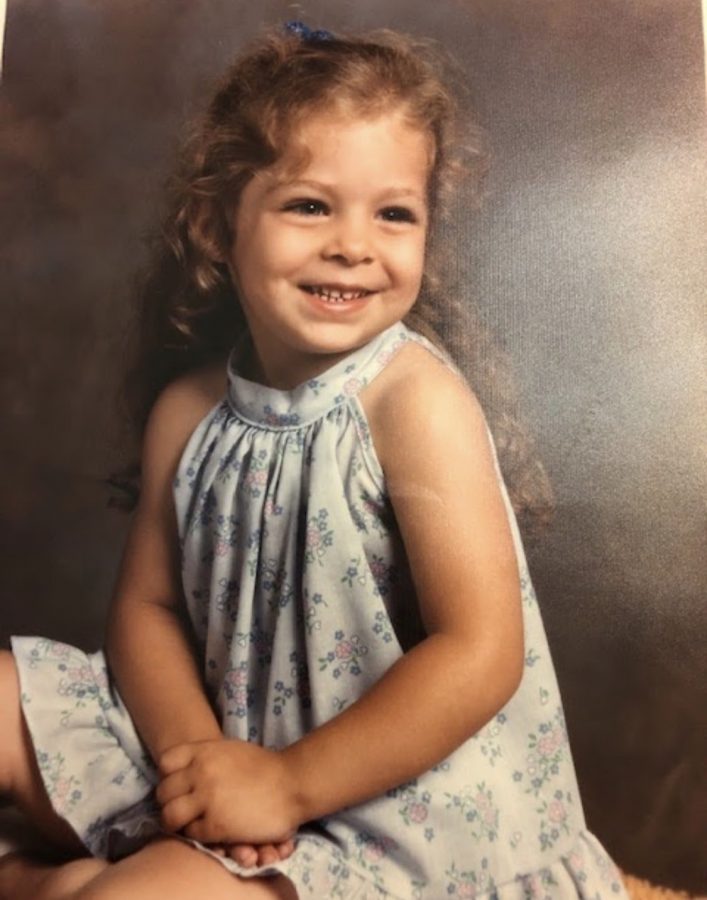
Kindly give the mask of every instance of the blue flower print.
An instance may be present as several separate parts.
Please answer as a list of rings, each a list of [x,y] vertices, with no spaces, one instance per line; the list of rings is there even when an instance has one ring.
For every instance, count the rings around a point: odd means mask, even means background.
[[[372,875],[376,884],[382,885],[382,880],[379,873],[380,867],[378,863],[399,847],[397,842],[391,838],[385,836],[377,837],[364,831],[356,834],[355,841],[355,857],[358,863]]]
[[[389,617],[380,609],[375,615],[374,623],[372,627],[373,633],[379,636],[385,643],[393,642],[394,636]]]
[[[535,590],[526,567],[524,566],[520,574],[520,582],[522,601],[527,608],[537,606],[537,600]]]
[[[494,887],[494,882],[488,871],[488,860],[485,856],[481,862],[480,870],[471,870],[459,871],[454,863],[445,872],[448,879],[447,894],[459,900],[472,900],[479,895],[490,893]]]
[[[397,568],[394,563],[388,564],[382,557],[372,553],[369,562],[369,567],[373,576],[379,595],[385,597],[389,595],[392,587],[396,584],[398,577],[398,573]]]
[[[530,779],[530,786],[526,789],[526,793],[533,793],[537,796],[543,785],[553,777],[559,775],[560,766],[566,756],[567,742],[567,735],[561,708],[558,709],[554,719],[541,723],[536,732],[531,733],[528,738],[527,774]]]
[[[60,752],[52,754],[39,748],[36,753],[37,762],[48,794],[56,810],[62,815],[70,813],[76,806],[83,796],[80,786],[81,782],[73,775],[66,773],[66,760]]]
[[[206,490],[201,492],[197,495],[193,510],[188,522],[188,532],[197,532],[204,528],[208,528],[211,524],[214,512],[217,507],[217,499],[212,486]]]
[[[294,412],[290,413],[278,413],[267,403],[263,408],[263,420],[265,424],[277,427],[292,427],[297,426],[300,422],[300,418],[299,414]]]
[[[218,515],[215,520],[212,540],[213,552],[213,557],[223,557],[228,555],[237,543],[240,535],[240,523],[235,515]]]
[[[321,593],[317,592],[310,597],[308,592],[305,587],[303,597],[304,621],[308,635],[321,629],[321,622],[319,618],[318,606],[329,607]]]
[[[249,643],[253,648],[256,657],[260,665],[264,667],[269,665],[272,659],[272,653],[273,637],[271,633],[262,627],[256,620],[248,636]]]
[[[491,766],[495,766],[497,759],[501,758],[503,754],[500,739],[502,729],[507,720],[505,713],[501,712],[496,715],[485,727],[474,736],[473,740],[478,743],[482,754],[488,761]]]
[[[525,666],[531,668],[539,661],[541,657],[539,655],[532,647],[529,647],[526,653],[525,658]]]
[[[429,806],[431,802],[431,795],[428,791],[424,791],[418,794],[415,786],[405,787],[400,793],[399,798],[401,804],[398,809],[398,813],[407,826],[422,825],[428,819],[429,813]]]
[[[529,900],[551,900],[556,894],[554,890],[558,885],[557,879],[553,874],[551,870],[546,868],[539,870],[528,875],[519,877],[523,887],[524,895]]]
[[[327,549],[333,545],[334,533],[328,526],[328,510],[320,509],[318,514],[308,518],[305,535],[305,562],[310,564],[316,562],[321,566]]]
[[[318,396],[321,390],[326,387],[326,383],[321,380],[317,378],[312,378],[306,383],[309,390],[316,396]]]
[[[351,516],[358,531],[368,534],[374,533],[382,538],[386,538],[394,527],[394,520],[390,504],[382,493],[375,495],[363,490],[359,495],[357,502],[350,504]]]
[[[224,577],[218,580],[218,585],[220,589],[219,593],[214,596],[214,606],[221,612],[228,611],[230,619],[234,622],[237,614],[238,596],[240,588],[238,580],[232,579],[228,579]]]
[[[352,558],[344,574],[341,578],[341,582],[346,584],[350,587],[353,587],[355,583],[361,586],[367,585],[368,579],[368,574],[369,570],[367,565],[363,564],[361,558]]]
[[[264,449],[255,454],[252,454],[247,458],[247,465],[245,459],[242,465],[239,489],[254,498],[260,497],[264,491],[268,481],[268,472],[269,466],[267,453]]]
[[[248,685],[248,666],[247,661],[243,661],[234,668],[230,668],[226,673],[223,679],[223,690],[228,702],[226,706],[226,715],[241,718],[246,716],[249,708],[254,704],[254,690]]]
[[[459,794],[444,793],[448,800],[446,807],[450,809],[454,808],[458,809],[468,823],[472,826],[470,830],[473,837],[478,841],[484,838],[490,841],[495,840],[498,836],[498,829],[499,811],[493,799],[493,792],[487,788],[485,782],[481,782],[474,788],[466,785]]]
[[[539,834],[540,850],[551,850],[562,834],[569,834],[570,830],[568,822],[569,812],[568,808],[572,802],[571,794],[567,791],[557,790],[549,801],[545,798],[537,809],[537,811],[541,817]]]
[[[361,675],[362,670],[359,663],[362,656],[368,653],[368,647],[364,645],[356,634],[346,638],[343,630],[337,630],[334,635],[336,642],[334,649],[328,652],[326,656],[319,658],[320,671],[330,668],[334,678],[338,678],[345,672],[355,676]]]
[[[264,595],[267,599],[268,605],[273,609],[282,608],[291,603],[294,597],[294,589],[289,579],[289,573],[285,566],[272,559],[262,561],[259,567],[258,574],[259,583]]]
[[[263,514],[265,518],[268,518],[276,516],[282,516],[284,510],[283,506],[276,503],[272,497],[268,497],[265,501],[263,508]]]

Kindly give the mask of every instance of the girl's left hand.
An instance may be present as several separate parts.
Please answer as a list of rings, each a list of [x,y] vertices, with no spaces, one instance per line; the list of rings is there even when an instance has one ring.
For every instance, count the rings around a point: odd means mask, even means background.
[[[155,794],[161,807],[163,824],[170,831],[182,830],[186,836],[204,843],[235,844],[281,844],[292,837],[298,825],[294,793],[284,755],[241,740],[220,739],[180,744],[170,748],[159,758],[159,768],[162,779]]]

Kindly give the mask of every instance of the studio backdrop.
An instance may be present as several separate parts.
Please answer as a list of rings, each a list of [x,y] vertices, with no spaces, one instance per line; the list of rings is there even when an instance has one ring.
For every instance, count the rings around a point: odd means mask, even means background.
[[[706,417],[704,304],[706,247],[704,62],[700,0],[435,0],[379,0],[245,3],[232,0],[8,0],[0,102],[0,240],[2,408],[0,640],[14,633],[41,633],[93,649],[99,644],[128,518],[109,505],[105,479],[133,452],[116,401],[127,350],[132,278],[145,256],[144,238],[155,223],[163,183],[184,125],[239,47],[265,25],[298,17],[329,30],[392,27],[437,40],[458,59],[468,84],[470,102],[488,135],[492,164],[480,210],[460,203],[445,234],[460,298],[474,305],[511,360],[524,411],[553,484],[557,502],[554,523],[531,549],[531,565],[558,671],[589,824],[624,868],[662,882],[703,894],[707,799],[707,691],[704,518]]]

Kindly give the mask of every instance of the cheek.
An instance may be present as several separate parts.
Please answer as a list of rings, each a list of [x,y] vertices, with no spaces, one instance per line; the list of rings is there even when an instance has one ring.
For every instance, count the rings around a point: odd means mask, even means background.
[[[425,239],[417,241],[411,241],[404,250],[399,253],[397,265],[401,276],[411,283],[420,282],[424,270],[425,258]]]

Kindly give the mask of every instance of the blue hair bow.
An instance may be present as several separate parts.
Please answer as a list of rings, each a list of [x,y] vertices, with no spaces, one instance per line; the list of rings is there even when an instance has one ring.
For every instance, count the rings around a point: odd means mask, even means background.
[[[323,41],[332,40],[335,36],[330,32],[322,29],[316,30],[312,30],[304,23],[300,21],[287,21],[284,26],[285,31],[295,35],[305,42],[314,41]]]

